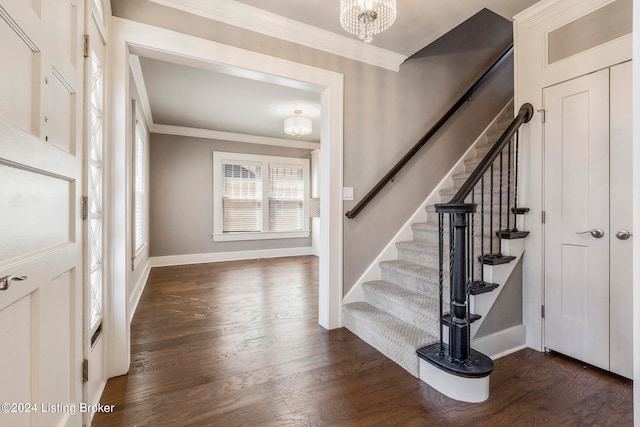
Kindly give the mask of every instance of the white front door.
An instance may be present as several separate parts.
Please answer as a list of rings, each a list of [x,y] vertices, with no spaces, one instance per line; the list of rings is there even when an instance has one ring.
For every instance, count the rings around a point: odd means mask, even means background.
[[[0,8],[0,56],[3,60],[0,69],[0,371],[0,401],[3,405],[0,415],[0,425],[17,426],[81,425],[80,403],[82,398],[82,238],[81,213],[82,175],[82,102],[83,84],[82,30],[84,19],[84,4],[65,0],[39,1],[1,0]]]
[[[544,129],[544,207],[546,220],[545,228],[545,347],[605,369],[609,369],[609,249],[610,232],[609,223],[609,69],[601,71],[544,89],[543,95],[546,118]]]
[[[633,356],[630,325],[632,321],[632,209],[631,66],[631,61],[622,64],[545,89],[543,94],[546,114],[544,153],[544,208],[546,213],[545,238],[545,347],[632,379]]]

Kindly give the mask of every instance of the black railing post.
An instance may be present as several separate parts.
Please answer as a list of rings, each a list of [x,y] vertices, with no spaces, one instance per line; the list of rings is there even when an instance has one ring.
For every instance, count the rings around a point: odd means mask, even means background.
[[[438,215],[439,254],[439,319],[442,319],[443,315],[443,289],[444,279],[443,274],[444,252],[444,214],[440,213]],[[444,355],[444,351],[443,330],[444,326],[441,320],[440,323],[439,334],[440,350],[441,355]]]
[[[468,223],[470,215],[476,211],[476,205],[471,203],[463,203],[455,205],[436,205],[436,212],[441,213],[449,213],[452,218],[453,235],[452,239],[455,252],[450,254],[451,259],[450,304],[450,311],[448,359],[453,362],[467,362],[470,355],[470,323],[467,314],[467,289],[468,277],[467,273],[468,261]]]
[[[466,293],[467,275],[466,269],[467,259],[466,251],[467,217],[467,213],[454,213],[454,233],[455,245],[458,249],[453,265],[452,301],[451,302],[451,321],[449,329],[449,339],[450,357],[455,361],[464,361],[468,359],[470,347],[470,333],[468,321],[466,313],[467,310]]]

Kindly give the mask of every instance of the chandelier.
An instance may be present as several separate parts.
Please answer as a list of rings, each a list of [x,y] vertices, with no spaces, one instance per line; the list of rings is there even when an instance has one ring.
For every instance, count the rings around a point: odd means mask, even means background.
[[[396,0],[340,0],[340,23],[344,30],[352,34],[356,35],[362,40],[367,43],[371,42],[372,36],[388,29],[394,22],[396,18]]]
[[[305,117],[301,116],[302,111],[297,109],[293,111],[295,115],[285,118],[284,123],[284,132],[289,135],[299,137],[310,134],[312,131],[312,122],[310,118]]]

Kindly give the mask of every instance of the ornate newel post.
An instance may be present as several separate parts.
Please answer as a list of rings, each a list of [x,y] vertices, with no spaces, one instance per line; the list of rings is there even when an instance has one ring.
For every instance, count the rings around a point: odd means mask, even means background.
[[[470,350],[470,327],[467,315],[467,273],[466,269],[468,256],[466,252],[467,244],[466,240],[469,212],[455,212],[453,215],[453,226],[455,255],[453,261],[450,310],[451,315],[451,319],[449,327],[449,357],[454,361],[465,361],[469,358]],[[467,210],[475,211],[475,205],[467,205],[462,209]]]
[[[449,214],[450,228],[450,238],[449,257],[450,279],[449,283],[450,293],[449,314],[442,315],[441,324],[440,342],[418,349],[419,357],[438,369],[465,380],[481,380],[481,391],[477,402],[488,397],[488,377],[493,369],[493,361],[487,356],[470,348],[470,317],[467,287],[471,280],[466,267],[474,261],[469,259],[467,236],[470,216],[475,213],[476,205],[469,203],[450,203],[436,205],[436,213],[443,215]],[[440,265],[440,293],[444,286],[443,265],[441,256]],[[442,331],[443,327],[448,327],[449,343],[445,344],[442,339]],[[454,384],[464,388],[470,385],[465,382],[450,382],[442,387],[447,388]],[[442,391],[439,385],[433,384],[426,373],[425,381],[429,384]],[[423,369],[421,364],[421,379]]]

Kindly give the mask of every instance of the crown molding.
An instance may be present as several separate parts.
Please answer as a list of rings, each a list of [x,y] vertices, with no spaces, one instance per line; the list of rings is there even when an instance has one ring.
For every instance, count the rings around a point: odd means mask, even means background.
[[[155,3],[213,20],[322,51],[389,70],[397,72],[407,56],[371,45],[363,42],[306,24],[247,5],[230,0],[149,0]]]
[[[152,124],[150,127],[150,133],[174,135],[237,142],[295,148],[307,149],[311,150],[320,149],[320,143],[302,140],[293,140],[281,138],[277,138],[235,133],[211,130],[160,124]]]

